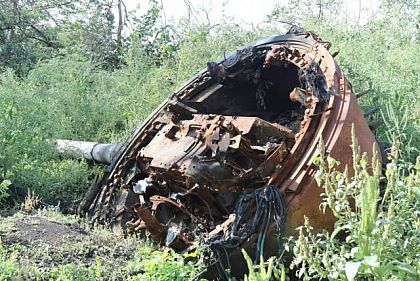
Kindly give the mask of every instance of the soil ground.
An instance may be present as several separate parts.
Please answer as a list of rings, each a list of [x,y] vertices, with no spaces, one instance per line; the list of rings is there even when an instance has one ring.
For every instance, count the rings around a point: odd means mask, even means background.
[[[101,263],[101,268],[105,268],[111,272],[121,276],[128,276],[129,272],[118,272],[122,270],[128,261],[132,259],[137,249],[143,244],[136,237],[124,238],[119,232],[103,228],[96,228],[92,231],[85,221],[75,216],[66,216],[54,211],[41,210],[35,213],[29,214],[20,211],[9,215],[0,215],[0,245],[17,258],[21,274],[27,272],[27,276],[21,276],[17,280],[31,279],[33,269],[36,269],[36,276],[39,272],[42,280],[48,280],[51,272],[66,265],[73,265],[86,268],[94,268],[97,263]]]
[[[15,220],[13,229],[12,229],[7,233],[3,234],[2,241],[9,245],[16,243],[30,247],[36,245],[39,247],[47,247],[55,251],[59,250],[65,241],[71,241],[74,243],[80,243],[88,234],[86,231],[76,224],[65,224],[49,220],[43,217],[36,215],[28,215]]]

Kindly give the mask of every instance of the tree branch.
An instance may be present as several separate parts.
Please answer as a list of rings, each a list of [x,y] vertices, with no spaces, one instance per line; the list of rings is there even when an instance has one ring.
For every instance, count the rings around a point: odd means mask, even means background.
[[[42,42],[44,42],[47,46],[48,47],[54,47],[53,44],[53,42],[40,30],[33,24],[29,24],[29,25],[38,35],[42,37],[43,38],[31,37],[30,38],[36,39]]]

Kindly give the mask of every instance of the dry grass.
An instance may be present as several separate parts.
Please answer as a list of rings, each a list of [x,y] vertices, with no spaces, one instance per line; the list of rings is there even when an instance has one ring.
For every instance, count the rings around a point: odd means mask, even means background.
[[[35,193],[30,190],[29,190],[27,195],[24,200],[21,204],[21,210],[25,212],[29,213],[33,211],[38,208],[40,204],[40,200],[39,197],[34,194]]]

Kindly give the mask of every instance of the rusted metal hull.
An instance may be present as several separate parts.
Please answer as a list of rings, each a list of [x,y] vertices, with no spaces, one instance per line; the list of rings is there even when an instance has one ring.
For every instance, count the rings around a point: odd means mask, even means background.
[[[330,212],[322,213],[319,209],[323,190],[317,186],[314,177],[316,170],[313,161],[318,154],[317,147],[322,137],[328,154],[340,162],[339,169],[352,168],[351,129],[353,125],[362,151],[372,158],[372,148],[377,145],[349,83],[329,52],[330,44],[311,33],[300,30],[291,30],[288,34],[266,38],[229,55],[224,61],[208,63],[208,67],[165,101],[134,134],[119,153],[103,181],[102,187],[90,208],[95,223],[119,223],[129,232],[147,231],[158,242],[182,252],[195,248],[199,236],[216,252],[223,248],[227,254],[221,261],[235,260],[235,264],[231,264],[234,273],[240,273],[243,267],[239,261],[238,247],[247,248],[252,255],[272,255],[280,243],[275,237],[280,234],[293,235],[307,216],[315,231],[323,229],[332,230],[335,220]]]
[[[304,216],[308,218],[315,231],[325,229],[332,231],[334,226],[335,218],[329,210],[324,214],[319,207],[322,201],[323,189],[318,186],[315,179],[316,168],[313,163],[314,158],[317,154],[317,146],[322,137],[326,148],[327,154],[340,162],[338,169],[342,171],[347,166],[350,176],[353,172],[352,143],[352,126],[355,130],[355,136],[359,142],[361,153],[367,153],[369,160],[372,156],[373,150],[380,151],[374,136],[368,125],[353,93],[351,85],[347,80],[339,67],[328,52],[328,43],[319,42],[314,44],[309,56],[314,60],[320,60],[319,66],[324,72],[329,88],[336,93],[330,96],[328,103],[321,105],[316,105],[308,115],[302,130],[297,138],[296,143],[288,158],[283,163],[283,168],[271,177],[271,182],[276,184],[285,193],[287,200],[287,212],[286,233],[290,235],[296,233],[296,228],[304,224]]]

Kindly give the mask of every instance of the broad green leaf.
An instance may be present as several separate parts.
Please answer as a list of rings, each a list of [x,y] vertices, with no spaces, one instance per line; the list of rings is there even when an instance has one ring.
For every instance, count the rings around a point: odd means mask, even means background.
[[[381,264],[378,261],[378,259],[376,255],[371,255],[373,256],[365,256],[364,258],[364,262],[368,265],[373,267],[377,267]]]
[[[360,266],[363,263],[359,261],[358,262],[348,261],[345,266],[345,270],[346,276],[349,281],[353,281],[355,277],[356,276]]]

